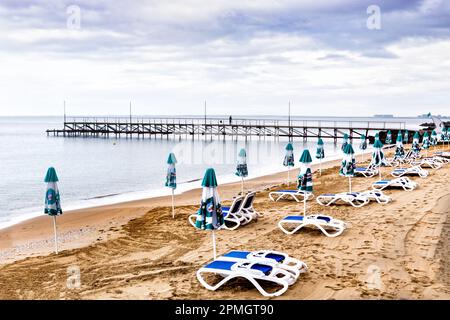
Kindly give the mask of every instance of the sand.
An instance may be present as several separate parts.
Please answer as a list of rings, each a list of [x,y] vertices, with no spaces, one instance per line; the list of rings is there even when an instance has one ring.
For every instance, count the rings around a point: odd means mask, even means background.
[[[43,216],[0,231],[0,299],[266,299],[245,280],[236,280],[213,292],[204,289],[196,278],[196,271],[212,258],[211,235],[207,232],[195,230],[187,221],[187,217],[198,209],[201,190],[196,189],[177,196],[176,219],[171,218],[170,198],[162,197],[70,212],[58,218],[61,252],[57,255],[53,253],[51,218]],[[309,269],[280,299],[450,299],[450,189],[450,164],[441,169],[431,170],[429,178],[411,178],[421,186],[413,192],[395,190],[386,192],[395,200],[387,205],[372,203],[362,208],[354,208],[346,205],[323,207],[313,201],[308,203],[308,213],[324,213],[347,222],[351,227],[337,238],[328,238],[316,230],[304,230],[294,235],[286,235],[278,229],[277,222],[286,215],[302,212],[302,205],[292,201],[272,202],[268,200],[268,191],[285,187],[286,172],[246,181],[246,188],[258,191],[254,207],[265,215],[257,221],[233,231],[217,231],[218,254],[234,249],[256,250],[267,249],[282,251],[307,263]],[[348,179],[338,176],[338,161],[323,164],[322,176],[314,172],[314,193],[342,192],[348,190]],[[228,203],[240,190],[240,183],[219,186],[219,191],[224,203]],[[354,178],[352,184],[355,191],[365,190],[376,178]],[[382,168],[383,177],[388,177],[392,168]],[[76,270],[80,270],[79,283],[77,275]]]

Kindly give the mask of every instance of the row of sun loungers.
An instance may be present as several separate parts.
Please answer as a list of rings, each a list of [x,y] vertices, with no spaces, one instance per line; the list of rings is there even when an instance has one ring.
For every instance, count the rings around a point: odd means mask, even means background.
[[[202,285],[209,290],[216,290],[229,281],[236,278],[248,279],[263,296],[270,297],[279,296],[286,292],[289,287],[296,282],[300,275],[308,270],[307,264],[299,260],[291,257],[284,253],[273,251],[230,251],[204,266],[197,271],[197,278]],[[355,207],[361,207],[372,201],[382,204],[386,204],[393,200],[382,191],[393,188],[408,191],[416,189],[418,185],[405,175],[417,175],[424,178],[428,176],[428,172],[422,168],[428,166],[434,170],[450,162],[450,153],[448,154],[439,154],[431,158],[425,158],[408,162],[413,167],[405,168],[396,168],[391,173],[394,179],[387,179],[373,182],[372,189],[362,192],[350,192],[331,194],[323,194],[316,197],[316,201],[323,206],[328,206],[339,203],[349,204]],[[304,216],[296,215],[290,215],[279,221],[278,226],[283,233],[291,235],[304,228],[313,227],[319,229],[326,237],[336,237],[342,234],[349,226],[344,222],[324,214],[312,214]],[[251,192],[244,196],[236,197],[230,207],[222,207],[226,222],[225,229],[233,230],[256,219],[262,215],[253,208],[255,193]],[[299,202],[314,199],[314,194],[296,190],[279,190],[268,193],[270,200],[276,202],[282,199]],[[372,177],[379,174],[378,168],[370,167],[355,169],[356,174],[365,177]],[[208,273],[221,277],[220,281],[215,284],[209,284],[205,277]],[[269,292],[262,285],[267,282],[279,286],[275,291]],[[195,226],[195,215],[191,215],[188,220]]]
[[[263,215],[256,211],[253,206],[253,202],[255,198],[255,192],[251,192],[243,196],[239,196],[234,199],[232,204],[228,207],[222,207],[222,212],[224,217],[225,223],[222,228],[229,230],[234,230],[253,221],[257,221],[256,220]],[[191,224],[195,227],[196,214],[191,214],[188,219]]]

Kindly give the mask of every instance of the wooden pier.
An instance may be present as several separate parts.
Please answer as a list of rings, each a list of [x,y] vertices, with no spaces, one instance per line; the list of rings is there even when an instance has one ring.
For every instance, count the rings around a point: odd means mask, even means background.
[[[177,137],[209,139],[218,138],[230,138],[237,139],[241,136],[245,139],[253,137],[272,137],[276,138],[285,137],[290,140],[299,139],[306,141],[311,138],[333,139],[335,142],[347,133],[351,139],[358,138],[363,134],[367,137],[376,132],[384,133],[390,129],[394,135],[400,130],[406,130],[406,122],[359,121],[305,120],[233,118],[234,119],[216,117],[212,118],[188,118],[114,117],[105,118],[91,117],[78,117],[76,118],[65,118],[62,129],[50,129],[46,131],[48,135],[68,137],[120,138],[162,138]]]

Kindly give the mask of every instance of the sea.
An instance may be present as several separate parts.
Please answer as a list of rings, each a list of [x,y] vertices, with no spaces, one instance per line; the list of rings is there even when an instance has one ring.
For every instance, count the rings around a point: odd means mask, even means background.
[[[206,169],[212,166],[216,171],[219,184],[241,180],[235,174],[237,155],[241,148],[246,148],[249,175],[248,179],[285,170],[282,164],[287,140],[270,138],[233,139],[171,138],[142,139],[110,138],[76,138],[47,136],[46,129],[63,128],[63,117],[0,117],[0,229],[43,214],[45,187],[44,179],[47,169],[52,166],[56,169],[59,179],[62,207],[64,211],[171,194],[171,189],[164,187],[167,166],[166,161],[169,153],[174,152],[177,158],[177,176],[178,186],[176,194],[201,186],[201,180]],[[292,121],[373,121],[397,121],[404,122],[409,130],[416,130],[426,119],[410,118],[346,118],[291,117]],[[297,162],[303,149],[308,148],[314,158],[317,140],[304,143],[301,139],[293,139],[294,153]],[[325,139],[325,151],[326,159],[336,159],[341,157],[340,145],[335,145],[331,139]],[[266,120],[273,117],[253,117],[248,118]]]

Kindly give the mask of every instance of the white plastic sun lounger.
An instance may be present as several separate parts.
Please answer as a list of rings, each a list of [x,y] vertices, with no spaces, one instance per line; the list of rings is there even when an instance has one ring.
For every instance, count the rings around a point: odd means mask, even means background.
[[[245,217],[245,215],[252,219],[256,220],[258,217],[262,217],[263,215],[264,214],[260,213],[254,209],[253,204],[256,195],[255,192],[248,192],[244,198],[242,207],[241,208],[241,212]]]
[[[359,167],[355,168],[355,172],[354,170],[355,176],[373,177],[379,173],[378,168],[371,166],[367,167]]]
[[[350,193],[346,193],[328,194],[323,194],[317,197],[316,200],[319,204],[325,206],[329,206],[333,204],[342,203],[350,204],[354,207],[361,207],[369,203],[369,199],[365,196],[361,195],[362,194],[355,192]]]
[[[442,152],[437,152],[433,153],[437,156],[438,156],[446,158],[450,158],[450,152],[446,151]]]
[[[279,268],[284,269],[292,273],[295,277],[297,279],[301,273],[307,272],[307,265],[303,262],[297,259],[293,258],[286,254],[281,252],[265,250],[249,252],[250,251],[238,251],[234,250],[227,253],[220,257],[219,260],[228,261],[247,261],[272,265]]]
[[[287,199],[291,198],[298,202],[303,202],[306,193],[306,200],[312,199],[315,196],[310,192],[306,192],[299,190],[278,190],[276,191],[270,192],[269,195],[270,200],[274,201],[278,201],[282,199]],[[297,198],[301,196],[301,199]]]
[[[415,166],[419,166],[422,168],[440,169],[443,165],[443,162],[433,158],[424,158],[419,161],[415,161],[411,162],[411,165]]]
[[[442,164],[446,164],[450,163],[450,158],[447,158],[439,156],[434,156],[432,159]]]
[[[249,220],[244,216],[240,214],[241,209],[243,202],[243,196],[237,196],[230,207],[222,207],[222,211],[224,218],[225,223],[220,227],[227,230],[235,230],[240,226],[249,222]],[[197,214],[193,214],[188,217],[188,219],[191,225],[195,227],[196,226],[195,222],[196,220]]]
[[[375,201],[381,204],[386,204],[392,201],[392,198],[386,195],[380,190],[369,190],[367,191],[361,192],[357,192],[361,195],[366,197],[371,201]]]
[[[224,261],[219,259],[212,262],[201,268],[197,272],[197,278],[204,287],[209,290],[215,291],[223,285],[233,279],[238,278],[244,278],[251,282],[262,295],[268,297],[279,296],[286,292],[290,284],[295,283],[296,279],[291,272],[285,270],[271,265],[261,263],[245,261]],[[259,281],[264,281],[279,285],[282,287],[274,292],[270,293],[262,287]],[[224,278],[215,284],[210,284],[203,278],[204,274],[213,274]]]
[[[315,227],[317,228],[328,237],[336,237],[343,233],[346,228],[346,225],[343,221],[335,219],[329,216],[323,215],[309,215],[305,216],[293,215],[283,218],[278,224],[279,228],[285,233],[290,235],[295,233],[299,230],[304,227]],[[293,227],[289,230],[284,226],[290,226]],[[327,231],[332,229],[332,232]]]
[[[417,175],[421,177],[422,178],[426,178],[428,175],[428,171],[423,169],[419,166],[412,166],[414,167],[406,168],[400,168],[394,169],[391,173],[392,176],[397,177],[401,177],[405,175]]]
[[[400,177],[402,178],[398,178],[390,180],[383,180],[377,181],[372,184],[372,189],[377,190],[383,190],[389,188],[402,188],[406,191],[411,191],[415,189],[418,185],[407,177]]]

